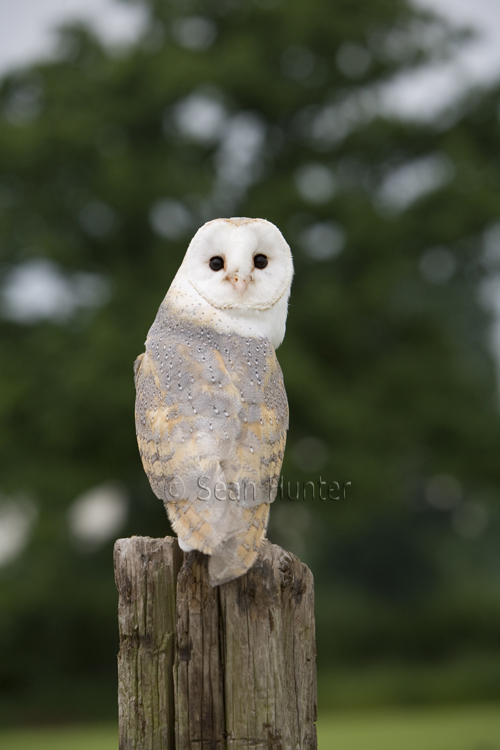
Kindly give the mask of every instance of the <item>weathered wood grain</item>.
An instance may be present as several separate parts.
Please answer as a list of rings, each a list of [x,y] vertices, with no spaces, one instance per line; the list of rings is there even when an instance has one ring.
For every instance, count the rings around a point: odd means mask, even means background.
[[[120,596],[120,622],[121,644],[119,662],[120,750],[243,750],[248,748],[274,750],[316,750],[316,681],[313,577],[308,568],[293,555],[266,541],[255,564],[247,574],[222,586],[210,588],[206,556],[196,552],[186,554],[181,568],[182,556],[174,539],[157,540],[134,538],[117,542],[115,553],[116,578]],[[172,733],[175,714],[175,741]]]
[[[174,671],[176,727],[176,750],[225,750],[224,665],[224,652],[221,635],[221,621],[219,603],[219,587],[210,587],[208,579],[208,557],[198,552],[190,552],[185,557],[185,562],[179,573],[177,584],[177,647]]]
[[[175,601],[177,576],[183,557],[176,540],[170,537],[163,539],[153,539],[144,537],[117,540],[114,551],[115,578],[119,596],[119,618],[120,648],[118,662],[119,750],[174,750],[174,710],[173,667],[176,644],[176,614]]]
[[[258,747],[276,750],[311,750],[316,748],[316,664],[313,578],[311,572],[297,557],[266,541],[263,545],[259,559],[247,575],[220,587],[221,618],[224,630],[225,648],[225,697],[227,748],[233,750]]]

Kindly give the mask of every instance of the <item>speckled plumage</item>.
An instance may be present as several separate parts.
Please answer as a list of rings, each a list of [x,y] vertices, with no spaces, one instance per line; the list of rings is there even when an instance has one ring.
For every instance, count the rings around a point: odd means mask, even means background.
[[[161,306],[146,341],[146,352],[136,360],[136,429],[141,458],[153,490],[164,503],[172,526],[184,548],[194,548],[210,555],[209,570],[213,586],[241,575],[253,565],[266,532],[270,504],[276,495],[288,427],[288,408],[281,370],[269,338],[257,334],[260,311],[243,322],[231,311],[217,309],[197,294],[183,278],[182,267]]]

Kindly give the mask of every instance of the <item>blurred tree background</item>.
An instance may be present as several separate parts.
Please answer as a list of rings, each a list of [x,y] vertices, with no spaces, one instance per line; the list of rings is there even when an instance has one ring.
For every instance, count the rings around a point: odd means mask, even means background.
[[[141,0],[150,18],[138,42],[116,53],[82,25],[63,29],[55,58],[8,75],[0,84],[1,479],[0,484],[0,718],[12,722],[116,716],[117,598],[113,583],[112,548],[116,536],[170,534],[164,507],[152,494],[142,469],[134,435],[132,365],[195,230],[211,217],[240,215],[267,218],[281,229],[293,250],[296,269],[286,339],[279,352],[290,403],[291,425],[283,474],[293,497],[297,480],[348,483],[345,500],[277,500],[272,508],[269,538],[297,553],[315,572],[321,707],[480,699],[500,697],[500,489],[498,380],[491,344],[500,265],[500,188],[499,88],[471,92],[439,115],[416,124],[389,114],[383,106],[383,85],[426,60],[452,54],[465,36],[400,0],[286,0]]]

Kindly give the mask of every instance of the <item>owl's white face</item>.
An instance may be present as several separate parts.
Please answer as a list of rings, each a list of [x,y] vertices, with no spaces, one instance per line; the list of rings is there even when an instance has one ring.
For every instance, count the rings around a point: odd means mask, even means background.
[[[182,265],[189,281],[196,291],[213,307],[220,310],[250,311],[269,310],[284,298],[285,304],[288,299],[293,272],[293,264],[290,249],[277,227],[263,219],[217,219],[206,224],[198,231],[191,242]]]

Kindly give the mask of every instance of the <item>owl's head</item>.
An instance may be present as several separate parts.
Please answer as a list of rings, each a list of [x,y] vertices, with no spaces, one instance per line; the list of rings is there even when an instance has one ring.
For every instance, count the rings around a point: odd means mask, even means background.
[[[194,288],[211,306],[221,310],[268,310],[284,298],[288,300],[293,272],[293,265],[290,249],[277,227],[268,221],[260,219],[234,218],[211,220],[199,229],[190,244],[181,268]]]

